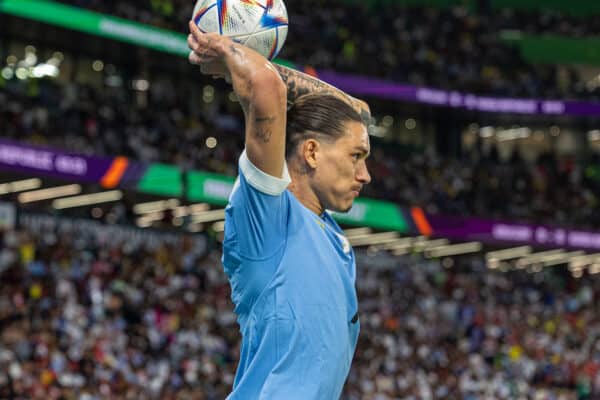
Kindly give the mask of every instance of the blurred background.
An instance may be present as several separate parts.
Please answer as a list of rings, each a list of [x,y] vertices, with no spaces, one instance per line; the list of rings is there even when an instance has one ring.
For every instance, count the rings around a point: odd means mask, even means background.
[[[369,166],[374,180],[348,214],[335,214],[356,250],[362,331],[342,400],[443,399],[600,399],[600,3],[596,0],[327,0],[295,0],[287,3],[290,22],[288,39],[277,62],[307,72],[369,102],[377,125],[372,133]],[[224,399],[231,388],[238,358],[240,337],[220,259],[224,208],[237,173],[237,159],[243,147],[243,113],[228,84],[204,77],[187,62],[186,29],[194,4],[193,0],[0,0],[0,399]]]

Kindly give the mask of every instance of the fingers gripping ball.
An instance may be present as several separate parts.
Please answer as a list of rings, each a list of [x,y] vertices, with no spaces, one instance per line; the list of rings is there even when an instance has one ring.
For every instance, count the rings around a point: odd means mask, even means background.
[[[286,7],[282,0],[198,0],[195,6],[192,19],[203,33],[213,32],[230,37],[237,42],[253,49],[269,59],[273,59],[281,51],[287,35],[288,20]]]

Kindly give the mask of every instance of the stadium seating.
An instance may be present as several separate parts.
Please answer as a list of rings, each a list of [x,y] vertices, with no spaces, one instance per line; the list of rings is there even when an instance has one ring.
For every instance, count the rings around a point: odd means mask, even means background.
[[[0,267],[0,398],[62,399],[141,398],[223,400],[232,382],[239,350],[239,336],[227,281],[220,265],[220,249],[195,244],[183,236],[169,240],[132,240],[133,228],[90,226],[48,217],[27,217],[23,229],[6,231],[1,234]],[[597,318],[600,283],[597,274],[576,280],[558,271],[547,270],[534,275],[522,271],[504,272],[486,270],[481,255],[445,260],[425,260],[417,256],[392,257],[386,253],[368,253],[358,250],[361,338],[342,400],[531,398],[540,399],[572,399],[600,391],[598,349],[600,326]]]
[[[112,88],[110,97],[94,87],[73,83],[63,86],[40,82],[42,94],[32,97],[18,86],[0,89],[0,128],[6,137],[33,143],[49,145],[85,154],[108,155],[124,155],[143,161],[172,163],[183,169],[197,169],[235,176],[237,160],[243,147],[242,120],[236,105],[224,96],[215,96],[216,112],[199,113],[195,104],[183,100],[173,91],[165,95],[162,84],[152,85],[147,108],[138,108],[132,98],[133,94],[125,88]],[[430,213],[505,219],[593,228],[600,228],[600,213],[597,206],[600,194],[600,183],[597,172],[598,156],[580,160],[570,156],[560,157],[552,153],[543,153],[533,162],[523,160],[517,149],[508,161],[501,160],[494,146],[489,152],[477,147],[461,158],[446,157],[400,148],[372,138],[373,149],[369,164],[374,180],[364,191],[364,196],[391,201],[403,206],[421,206]],[[206,147],[205,140],[214,135],[218,144],[213,148]],[[236,111],[228,111],[227,103]]]
[[[531,62],[523,56],[514,42],[503,39],[503,31],[543,37],[550,34],[557,38],[578,38],[593,37],[600,32],[599,18],[576,16],[561,11],[504,8],[486,12],[460,6],[432,8],[399,2],[390,2],[374,8],[363,2],[325,2],[318,0],[296,1],[288,7],[291,21],[288,39],[281,56],[301,65],[384,78],[405,83],[491,95],[554,98],[582,98],[597,99],[599,94],[597,87],[588,85],[577,69],[566,66],[562,69],[547,61],[548,56],[564,63],[566,57],[574,57],[569,64],[581,59],[571,51],[559,51],[556,46],[569,47],[560,41],[540,44],[555,51],[545,53],[546,61],[541,64]],[[174,0],[148,1],[143,3],[124,0],[110,2],[78,0],[61,0],[67,3],[185,33],[194,2]],[[583,61],[598,63],[597,59],[583,57]]]

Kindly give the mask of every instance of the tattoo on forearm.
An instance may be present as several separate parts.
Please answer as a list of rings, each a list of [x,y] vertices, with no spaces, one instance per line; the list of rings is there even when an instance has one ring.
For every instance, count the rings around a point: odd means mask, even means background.
[[[304,95],[315,92],[319,92],[343,98],[345,101],[354,106],[354,103],[349,95],[338,89],[309,75],[281,66],[275,65],[280,74],[282,80],[286,83],[288,96],[288,105],[292,105],[298,98]]]
[[[255,136],[264,143],[268,143],[272,135],[272,129],[271,124],[277,119],[273,116],[257,116],[255,119],[256,125]]]
[[[275,119],[275,117],[269,116],[265,117],[256,117],[255,120],[256,123],[272,123]]]
[[[270,127],[257,127],[256,131],[255,132],[256,137],[264,143],[268,143],[269,142],[272,135],[272,131]]]
[[[311,93],[318,92],[338,97],[344,100],[354,108],[359,114],[363,122],[368,129],[373,126],[375,122],[366,104],[350,96],[341,90],[309,75],[279,65],[275,65],[287,87],[288,99],[287,98],[288,107],[294,104],[297,99],[302,96]]]

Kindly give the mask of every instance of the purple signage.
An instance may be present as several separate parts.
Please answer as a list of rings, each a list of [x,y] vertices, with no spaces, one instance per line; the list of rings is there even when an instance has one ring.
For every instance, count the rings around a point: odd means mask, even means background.
[[[526,244],[543,247],[558,247],[596,250],[600,249],[600,232],[586,231],[543,225],[535,225],[471,218],[463,218],[434,215],[427,215],[427,219],[432,229],[434,236],[441,236],[453,239],[464,240],[477,240],[485,242],[498,242],[520,244]]]
[[[388,81],[338,73],[330,71],[319,71],[318,76],[325,81],[344,90],[357,95],[369,95],[396,100],[471,110],[485,112],[523,114],[593,116],[600,116],[600,102],[592,102],[561,100],[548,100],[517,98],[507,98],[484,96],[453,91],[447,91],[438,89],[393,83]]]
[[[26,145],[4,139],[0,139],[0,168],[8,168],[23,172],[39,175],[48,176],[64,179],[71,179],[86,182],[99,182],[112,165],[113,158],[84,156],[72,153],[62,152],[42,147]]]

